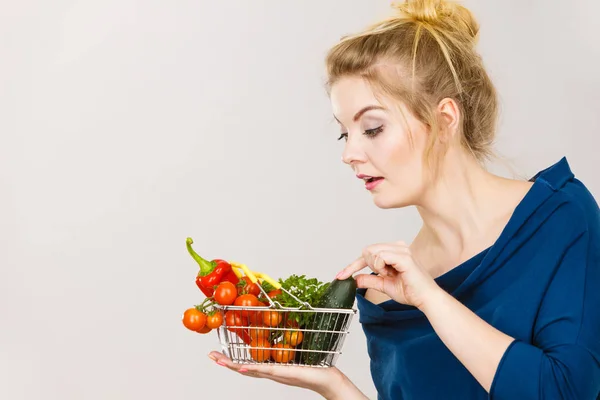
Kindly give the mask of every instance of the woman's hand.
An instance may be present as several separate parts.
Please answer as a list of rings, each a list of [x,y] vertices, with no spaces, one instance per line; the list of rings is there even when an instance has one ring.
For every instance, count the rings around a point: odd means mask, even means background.
[[[348,390],[355,390],[359,392],[345,376],[336,367],[322,368],[318,368],[299,366],[291,366],[260,364],[237,364],[232,362],[228,357],[217,351],[209,352],[209,357],[218,364],[244,375],[250,377],[271,379],[276,382],[291,386],[303,388],[316,392],[327,399],[361,399],[366,398],[356,396],[351,397],[347,394],[351,394]],[[347,393],[345,397],[342,394]]]
[[[377,244],[365,248],[361,256],[338,274],[338,279],[343,279],[368,266],[379,275],[359,274],[355,278],[359,287],[375,289],[386,294],[398,302],[414,306],[421,310],[443,343],[477,380],[485,390],[489,392],[499,364],[506,350],[514,339],[493,327],[448,293],[439,287],[433,278],[415,262],[407,245],[402,242],[388,244]]]
[[[403,242],[377,244],[366,247],[363,251],[362,255],[339,273],[337,279],[345,279],[366,266],[379,275],[365,274],[360,274],[355,277],[358,287],[376,290],[386,294],[397,302],[414,306],[421,310],[428,301],[442,290],[431,276],[416,263],[411,254],[409,247]]]

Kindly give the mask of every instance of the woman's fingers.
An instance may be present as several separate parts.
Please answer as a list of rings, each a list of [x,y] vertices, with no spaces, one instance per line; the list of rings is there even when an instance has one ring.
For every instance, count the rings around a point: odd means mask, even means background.
[[[288,368],[283,368],[272,365],[260,364],[240,364],[232,362],[228,357],[221,353],[216,351],[211,351],[208,356],[219,365],[226,367],[234,371],[250,376],[264,378],[272,378],[277,377],[282,378],[286,378],[293,375],[292,369]]]
[[[340,374],[338,370],[334,367],[324,369],[304,366],[268,365],[264,364],[238,364],[234,363],[228,358],[221,353],[214,351],[207,355],[217,363],[241,374],[248,377],[269,379],[282,384],[305,388],[315,391],[326,389],[333,384]]]
[[[223,366],[235,371],[240,372],[246,372],[244,366],[239,364],[234,363],[226,356],[219,352],[212,351],[208,356],[219,365]]]
[[[406,271],[412,264],[413,266],[411,254],[405,252],[401,253],[396,252],[383,251],[377,254],[377,256],[380,261],[378,263],[378,268],[384,268],[391,272],[392,275],[402,272]],[[383,265],[385,267],[380,267]]]
[[[266,365],[250,365],[234,363],[227,357],[221,353],[214,351],[209,353],[209,357],[219,365],[226,367],[231,370],[239,373],[246,376],[258,378],[269,378],[273,379],[275,374],[272,366]]]
[[[382,266],[381,263],[376,264],[376,257],[382,253],[395,253],[407,255],[410,255],[410,251],[407,245],[403,241],[392,243],[382,243],[369,246],[363,249],[362,255],[355,260],[336,275],[336,279],[345,279],[364,268],[369,267],[375,272],[387,276],[393,276],[393,269],[389,266]]]
[[[395,276],[397,272],[394,267],[386,263],[386,261],[379,255],[375,255],[374,260],[372,264],[372,270],[378,274],[384,277],[391,277]]]
[[[355,276],[358,288],[373,289],[383,293],[385,293],[385,280],[386,278],[379,276],[368,274],[359,274]]]
[[[360,271],[361,270],[367,266],[365,259],[361,256],[354,261],[341,271],[340,271],[336,277],[336,279],[341,280],[345,279],[349,277],[356,272]]]
[[[410,252],[407,246],[394,243],[391,244],[387,243],[377,244],[366,247],[363,251],[363,257],[368,265],[376,272],[388,276],[387,272],[392,271],[392,268],[385,268],[385,264],[387,264],[377,260],[382,258],[382,253],[389,254],[409,255]]]

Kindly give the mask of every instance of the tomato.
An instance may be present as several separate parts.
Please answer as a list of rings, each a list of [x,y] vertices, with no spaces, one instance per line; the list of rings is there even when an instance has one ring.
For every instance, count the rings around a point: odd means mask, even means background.
[[[251,307],[255,307],[260,305],[260,303],[258,299],[255,295],[251,294],[246,294],[239,296],[235,299],[234,306]]]
[[[205,334],[211,331],[212,331],[212,329],[206,325],[202,329],[198,331],[198,333],[203,334]]]
[[[300,331],[285,331],[284,338],[284,343],[285,343],[291,346],[296,346],[303,341],[303,333]]]
[[[266,339],[268,339],[269,336],[271,331],[268,327],[266,327],[259,325],[251,325],[249,332],[250,338],[253,340],[261,338]]]
[[[227,281],[222,281],[217,287],[214,292],[214,298],[217,303],[221,305],[229,305],[233,304],[237,297],[237,290],[235,285],[231,282]]]
[[[248,323],[247,319],[241,316],[241,312],[238,310],[230,310],[225,313],[225,323],[227,327],[227,330],[236,334],[247,344],[250,343],[251,339],[247,328],[241,328],[243,327],[247,327]]]
[[[261,293],[261,291],[257,283],[252,283],[249,277],[245,276],[241,278],[240,277],[237,288],[238,290],[238,295],[249,294],[251,294],[258,297]]]
[[[184,313],[182,317],[182,321],[185,327],[191,330],[196,332],[204,328],[206,323],[207,315],[195,308],[188,308]]]
[[[243,317],[245,313],[249,323],[253,325],[264,325],[263,321],[263,317],[262,315],[263,311],[250,311],[242,310],[242,315]]]
[[[216,329],[222,325],[223,321],[223,315],[221,311],[218,311],[213,314],[207,316],[206,326],[207,326],[211,329]]]
[[[272,357],[275,362],[283,363],[287,363],[295,358],[295,350],[288,344],[281,343],[277,343],[272,347],[271,352]]]
[[[299,328],[298,323],[294,318],[291,312],[282,312],[282,321],[283,325],[287,328]]]
[[[234,305],[244,307],[257,307],[261,305],[258,299],[255,295],[251,294],[245,294],[238,296],[235,300]],[[257,312],[255,311],[241,310],[241,314],[243,317],[247,317],[251,320],[255,319],[256,314]]]
[[[271,344],[264,338],[258,338],[251,341],[250,346],[250,354],[253,359],[258,362],[262,362],[268,360],[271,356]],[[261,347],[260,349],[256,347]]]
[[[282,319],[282,313],[277,311],[266,311],[264,312],[263,313],[263,321],[264,325],[272,327],[276,327],[277,326],[281,323]]]
[[[291,319],[286,318],[286,322],[285,323],[286,327],[291,328],[299,328],[299,326],[298,322],[294,319],[289,318]]]
[[[268,297],[273,300],[277,300],[276,297],[280,295],[283,291],[280,289],[275,289],[277,290],[272,290],[267,293]],[[267,306],[271,305],[270,304],[269,300],[264,296],[266,295],[261,292],[259,296],[259,300],[264,304]]]
[[[241,312],[242,311],[236,310],[230,310],[225,313],[225,317],[226,325],[228,330],[233,331],[233,330],[229,328],[233,328],[237,326],[247,326],[247,319],[242,317]]]

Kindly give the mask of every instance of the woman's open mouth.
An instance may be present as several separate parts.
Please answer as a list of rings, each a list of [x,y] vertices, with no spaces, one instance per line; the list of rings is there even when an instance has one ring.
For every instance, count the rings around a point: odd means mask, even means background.
[[[382,177],[374,177],[366,175],[357,175],[358,178],[364,180],[366,189],[371,190],[375,188],[378,184],[382,182],[384,178]]]

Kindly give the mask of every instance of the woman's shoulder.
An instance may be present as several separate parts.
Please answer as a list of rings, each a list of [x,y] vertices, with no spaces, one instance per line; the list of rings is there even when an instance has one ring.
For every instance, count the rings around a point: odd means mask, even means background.
[[[551,195],[547,200],[547,208],[552,210],[549,221],[562,225],[566,232],[575,232],[588,231],[595,236],[600,234],[600,209],[596,199],[589,189],[576,175],[570,167],[568,160],[564,157],[549,167],[537,173],[531,180],[550,189]]]

